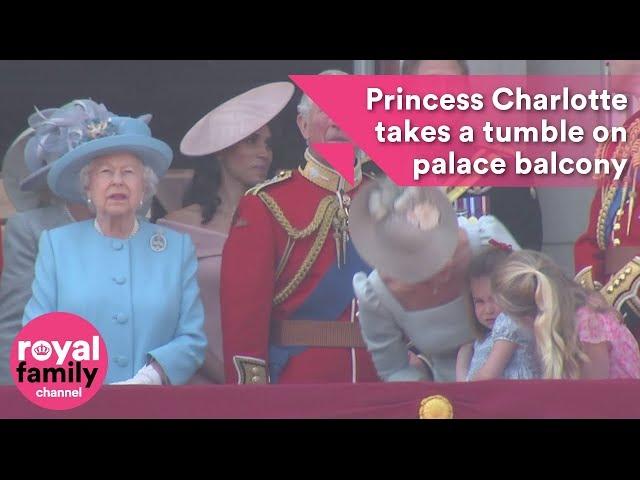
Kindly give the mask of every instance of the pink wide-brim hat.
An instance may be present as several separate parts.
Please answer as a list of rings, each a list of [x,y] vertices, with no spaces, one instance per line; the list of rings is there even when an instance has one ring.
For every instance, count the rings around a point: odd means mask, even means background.
[[[225,102],[204,116],[189,130],[180,143],[180,151],[184,154],[190,156],[200,156],[216,153],[244,139],[264,126],[283,110],[293,95],[295,88],[291,82],[275,82],[254,88]]]

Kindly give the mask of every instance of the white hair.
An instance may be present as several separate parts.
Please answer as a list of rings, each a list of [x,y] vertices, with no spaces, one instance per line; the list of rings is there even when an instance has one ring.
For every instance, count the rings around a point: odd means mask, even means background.
[[[401,60],[400,67],[400,71],[402,75],[414,75],[418,69],[421,63],[428,60]],[[462,75],[470,75],[470,71],[468,63],[466,60],[452,60],[457,63]]]
[[[159,180],[155,172],[149,166],[143,165],[143,187],[144,191],[143,196],[143,205],[147,205],[151,199],[156,193]],[[84,167],[80,171],[79,175],[81,191],[87,192],[90,181],[90,173],[92,162]],[[95,213],[95,208],[92,202],[88,204],[91,213]]]
[[[308,96],[305,92],[303,94],[297,107],[298,114],[306,119],[308,116],[312,106],[314,103]],[[340,70],[334,69],[323,70],[319,75],[349,75],[345,72]]]

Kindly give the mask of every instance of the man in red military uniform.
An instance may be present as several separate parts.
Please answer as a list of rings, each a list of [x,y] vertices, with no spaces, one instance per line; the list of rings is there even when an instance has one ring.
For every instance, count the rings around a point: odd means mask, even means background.
[[[359,257],[349,241],[347,220],[350,200],[362,182],[361,164],[355,160],[355,184],[351,186],[309,147],[305,153],[306,164],[297,170],[281,172],[278,176],[248,191],[239,204],[223,254],[221,277],[221,309],[226,383],[309,383],[378,381],[377,375],[360,333],[352,284],[354,273],[371,270]],[[308,144],[348,141],[343,132],[305,95],[298,106],[298,126]]]
[[[621,179],[615,182],[611,177],[601,179],[592,203],[587,231],[577,239],[574,249],[576,278],[585,287],[598,290],[602,293],[609,303],[621,312],[629,328],[637,338],[640,338],[640,299],[637,294],[640,283],[640,258],[635,259],[640,253],[640,229],[638,199],[640,168],[640,110],[629,117],[624,123],[627,134],[627,141],[616,143],[608,142],[600,145],[595,158],[628,158],[627,168]],[[619,91],[632,92],[637,91],[637,83],[640,78],[640,61],[611,61],[612,89]]]

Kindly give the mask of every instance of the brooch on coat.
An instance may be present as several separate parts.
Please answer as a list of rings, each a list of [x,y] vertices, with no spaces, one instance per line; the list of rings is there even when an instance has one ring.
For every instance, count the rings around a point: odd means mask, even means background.
[[[150,245],[151,249],[155,252],[161,252],[165,250],[167,246],[167,241],[165,236],[163,235],[162,230],[159,230],[151,237],[150,241]]]

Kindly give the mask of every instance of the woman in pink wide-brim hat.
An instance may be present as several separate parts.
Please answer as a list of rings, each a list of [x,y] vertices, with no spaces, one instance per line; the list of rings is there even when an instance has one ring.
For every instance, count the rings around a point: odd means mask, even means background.
[[[190,156],[201,156],[195,169],[194,177],[184,197],[182,209],[172,212],[158,223],[189,234],[194,242],[199,263],[198,278],[205,310],[205,328],[208,339],[208,347],[204,364],[191,383],[224,383],[224,375],[220,318],[220,271],[223,247],[227,237],[235,210],[241,198],[248,189],[265,180],[272,162],[271,133],[268,123],[285,107],[293,95],[295,88],[290,82],[276,82],[260,86],[229,100],[205,115],[185,135],[180,145],[181,153]]]

